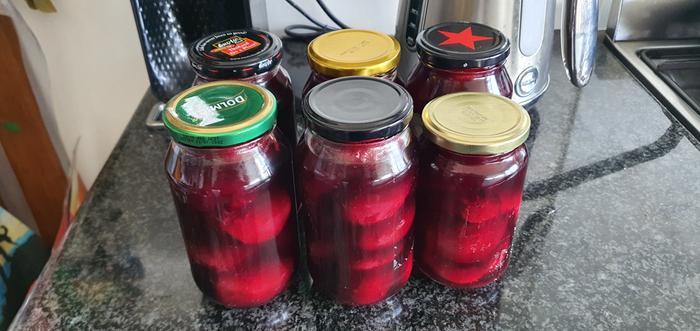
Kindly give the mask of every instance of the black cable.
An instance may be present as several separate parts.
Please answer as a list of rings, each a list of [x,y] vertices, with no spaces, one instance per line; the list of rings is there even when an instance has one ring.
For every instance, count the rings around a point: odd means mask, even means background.
[[[300,24],[288,25],[284,30],[287,35],[292,38],[305,39],[311,39],[327,32],[338,30],[337,28],[324,24],[314,18],[306,12],[297,4],[292,0],[287,0],[285,1],[312,23],[316,26]],[[328,8],[322,0],[316,0],[320,7],[329,18],[342,29],[349,28],[349,27],[337,18]],[[310,32],[300,32],[297,30],[305,30]]]
[[[341,28],[343,29],[347,29],[350,28],[346,25],[335,16],[328,8],[323,1],[324,0],[316,0],[319,5],[327,16],[336,24]]]

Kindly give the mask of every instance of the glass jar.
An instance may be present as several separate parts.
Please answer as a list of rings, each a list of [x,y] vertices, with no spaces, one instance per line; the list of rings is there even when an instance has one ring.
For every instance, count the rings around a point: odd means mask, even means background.
[[[308,60],[312,72],[304,88],[302,96],[306,95],[311,89],[321,83],[334,78],[349,76],[371,76],[389,80],[401,84],[396,68],[400,58],[400,45],[396,39],[383,33],[369,30],[351,29],[343,29],[324,34],[314,39],[308,46],[307,52]]]
[[[294,97],[290,77],[286,70],[280,65],[282,56],[282,42],[278,36],[267,32],[256,30],[231,30],[210,35],[202,38],[193,43],[189,51],[189,59],[196,73],[196,77],[193,86],[213,81],[224,80],[234,80],[246,82],[261,86],[272,92],[277,101],[277,125],[287,139],[291,142],[296,142],[296,123],[294,109]]]
[[[184,91],[172,99],[165,108],[164,122],[173,139],[167,153],[165,166],[194,280],[202,292],[225,306],[242,308],[262,305],[283,291],[289,283],[293,274],[297,257],[296,227],[293,220],[293,199],[291,157],[289,149],[281,135],[274,127],[276,113],[274,96],[264,88],[244,82],[224,81],[200,85]]]
[[[421,270],[435,281],[448,286],[462,288],[475,288],[487,285],[501,276],[508,266],[510,248],[521,201],[528,160],[528,152],[524,142],[529,134],[530,120],[528,113],[519,105],[506,98],[483,93],[455,93],[437,98],[426,106],[422,115],[424,130],[420,150],[421,165],[419,173],[416,226],[416,258]]]
[[[408,125],[412,116],[411,98],[405,90],[395,83],[371,77],[345,77],[322,83],[310,91],[304,102],[304,115],[308,125],[299,147],[297,169],[302,199],[300,216],[304,223],[309,269],[314,288],[342,303],[354,305],[364,305],[378,302],[392,295],[405,285],[411,273],[413,260],[413,244],[412,225],[415,213],[414,185],[416,178],[416,163],[413,140]]]
[[[420,62],[408,79],[407,88],[414,100],[414,108],[419,115],[430,100],[446,94],[458,92],[485,92],[510,98],[512,94],[512,84],[504,64],[510,52],[510,44],[507,38],[499,31],[482,24],[463,22],[448,22],[435,25],[419,33],[416,43],[417,52],[419,56]]]

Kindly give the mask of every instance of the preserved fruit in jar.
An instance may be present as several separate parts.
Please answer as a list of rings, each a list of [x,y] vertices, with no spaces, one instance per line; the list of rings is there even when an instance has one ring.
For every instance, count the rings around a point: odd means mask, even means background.
[[[416,259],[422,271],[435,281],[452,287],[469,288],[482,287],[496,280],[507,268],[510,250],[521,201],[529,154],[524,143],[529,133],[530,123],[529,115],[520,105],[502,97],[481,93],[456,93],[437,98],[426,106],[422,115],[424,130],[420,150],[421,165],[419,173],[416,225]]]
[[[291,155],[285,141],[275,127],[275,98],[270,92],[258,86],[243,82],[225,81],[204,84],[185,90],[170,101],[165,109],[164,122],[172,138],[166,157],[165,166],[194,280],[202,292],[225,306],[242,308],[262,305],[283,291],[291,281],[297,259],[296,227],[293,216],[293,201]]]
[[[413,98],[415,111],[419,114],[427,103],[435,98],[446,94],[458,92],[485,92],[510,98],[512,94],[512,84],[504,64],[510,52],[510,44],[506,36],[497,30],[483,24],[463,22],[447,22],[430,27],[419,33],[416,43],[417,52],[420,60],[418,65],[407,80],[407,89]]]
[[[300,216],[304,223],[309,269],[314,288],[342,303],[354,305],[362,305],[376,303],[392,295],[405,285],[411,273],[413,260],[413,241],[412,226],[415,214],[415,197],[416,165],[414,146],[408,125],[412,115],[411,98],[404,89],[395,83],[371,77],[344,77],[323,83],[310,91],[304,103],[304,113],[308,125],[299,147],[297,170],[302,199]]]

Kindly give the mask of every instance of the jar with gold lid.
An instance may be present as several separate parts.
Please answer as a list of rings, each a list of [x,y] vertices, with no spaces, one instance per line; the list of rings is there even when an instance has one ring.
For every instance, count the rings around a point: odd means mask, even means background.
[[[416,224],[416,260],[421,269],[432,279],[447,286],[462,288],[475,288],[484,286],[496,280],[507,268],[510,248],[521,201],[528,160],[528,152],[524,143],[529,134],[530,120],[528,113],[519,105],[504,97],[483,93],[464,92],[445,95],[428,103],[421,114],[424,130],[421,145]]]
[[[396,68],[400,58],[400,45],[396,39],[383,33],[369,30],[353,29],[344,29],[323,34],[315,39],[308,45],[307,52],[308,61],[312,72],[304,88],[303,95],[307,94],[310,89],[323,82],[334,78],[348,76],[372,76],[396,82],[401,84]]]

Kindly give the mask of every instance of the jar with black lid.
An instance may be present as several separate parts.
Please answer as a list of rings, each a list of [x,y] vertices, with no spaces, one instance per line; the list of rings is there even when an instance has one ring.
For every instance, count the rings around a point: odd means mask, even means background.
[[[220,80],[234,80],[246,82],[261,86],[271,91],[277,100],[277,124],[284,135],[290,142],[296,142],[296,123],[294,113],[294,97],[290,77],[286,70],[281,66],[282,52],[282,41],[278,36],[264,31],[248,29],[249,30],[234,30],[219,32],[202,38],[194,42],[190,48],[188,56],[196,74],[194,85]]]
[[[342,303],[356,305],[372,304],[391,296],[406,284],[411,272],[413,260],[413,244],[412,225],[415,212],[414,189],[416,178],[416,157],[409,125],[412,115],[412,105],[410,97],[404,88],[393,82],[373,77],[344,77],[322,83],[311,90],[304,101],[304,112],[307,128],[299,146],[296,178],[300,180],[302,203],[300,216],[304,223],[309,269],[314,288]]]

